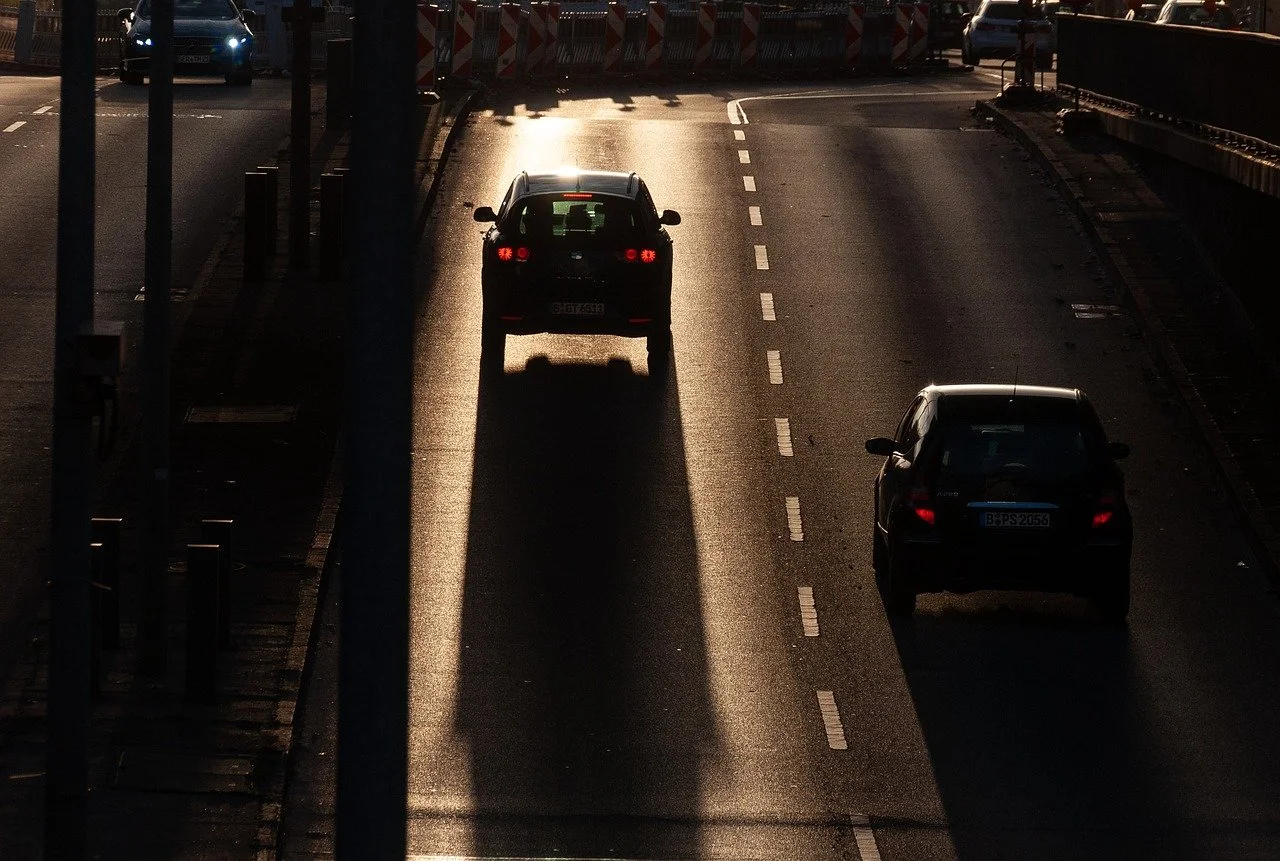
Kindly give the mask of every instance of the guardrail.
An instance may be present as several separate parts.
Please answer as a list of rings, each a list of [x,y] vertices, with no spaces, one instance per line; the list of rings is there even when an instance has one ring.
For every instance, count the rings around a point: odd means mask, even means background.
[[[1142,115],[1218,129],[1280,146],[1280,89],[1276,85],[1276,72],[1280,67],[1280,37],[1257,33],[1224,31],[1201,27],[1165,25],[1081,15],[1061,15],[1058,20],[1058,88],[1075,89],[1126,104]]]

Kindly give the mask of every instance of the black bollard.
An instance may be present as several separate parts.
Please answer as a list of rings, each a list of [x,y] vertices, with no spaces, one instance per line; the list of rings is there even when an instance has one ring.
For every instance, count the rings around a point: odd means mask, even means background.
[[[278,251],[278,227],[279,203],[278,199],[279,181],[279,167],[275,165],[265,166],[260,165],[254,171],[264,173],[267,177],[267,187],[265,197],[266,206],[265,217],[267,228],[267,257],[274,257]]]
[[[101,648],[111,651],[119,649],[120,617],[121,534],[123,518],[96,517],[91,519],[92,541],[102,545],[103,560],[100,575],[95,577],[95,582],[101,583],[104,588],[101,597]]]
[[[267,207],[267,189],[268,183],[266,174],[260,171],[250,171],[245,173],[245,199],[243,281],[262,281],[266,274],[268,240]]]
[[[101,685],[103,596],[109,590],[102,583],[105,553],[103,543],[93,541],[90,545],[91,578],[90,585],[91,592],[90,597],[91,616],[90,621],[90,696],[92,701],[99,701],[102,697]]]
[[[187,617],[186,640],[185,699],[190,702],[210,704],[217,701],[217,643],[218,569],[220,549],[217,545],[189,544],[187,568]]]
[[[340,281],[344,279],[345,257],[345,233],[343,225],[344,211],[344,175],[336,173],[326,173],[321,175],[320,201],[321,279],[329,281]]]
[[[218,595],[217,606],[217,641],[219,649],[228,649],[233,648],[230,632],[231,604],[232,536],[234,521],[230,519],[203,519],[201,523],[201,542],[212,545],[218,545],[220,549],[218,565],[217,582]]]
[[[352,73],[352,41],[349,37],[327,40],[327,53],[326,86],[327,93],[326,110],[326,128],[340,130],[348,127],[351,115],[353,82]]]

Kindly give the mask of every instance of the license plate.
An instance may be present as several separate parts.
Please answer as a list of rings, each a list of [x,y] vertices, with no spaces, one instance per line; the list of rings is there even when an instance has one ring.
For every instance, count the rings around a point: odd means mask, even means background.
[[[584,316],[602,316],[605,312],[604,302],[551,302],[550,307],[550,313],[557,315]]]
[[[982,527],[995,528],[1034,529],[1043,529],[1052,527],[1050,512],[1028,511],[984,511],[979,514]]]
[[[176,58],[176,62],[180,64],[191,64],[210,63],[210,56],[206,55],[178,55]]]

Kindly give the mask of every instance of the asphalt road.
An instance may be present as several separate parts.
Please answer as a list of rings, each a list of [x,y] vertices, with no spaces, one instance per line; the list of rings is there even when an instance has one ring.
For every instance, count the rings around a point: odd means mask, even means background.
[[[1272,858],[1280,854],[1278,608],[1187,425],[1123,312],[1080,317],[1073,306],[1116,302],[1082,232],[1048,182],[1016,144],[975,124],[967,109],[994,84],[972,76],[771,87],[723,85],[697,95],[662,89],[620,97],[582,87],[510,98],[474,116],[457,149],[421,254],[414,457],[410,849],[417,856],[830,859]],[[923,597],[914,624],[890,628],[873,587],[870,566],[871,479],[878,464],[861,449],[866,437],[890,433],[913,393],[926,382],[1011,381],[1082,386],[1092,397],[1112,437],[1134,447],[1126,466],[1136,527],[1133,613],[1126,633],[1100,627],[1087,603],[1069,597],[996,593]],[[503,379],[479,381],[479,234],[470,209],[498,202],[515,170],[565,164],[638,170],[661,208],[676,208],[675,375],[665,390],[646,379],[642,341],[554,336],[509,337]],[[800,613],[811,594],[817,626]]]
[[[0,350],[5,359],[0,377],[0,673],[2,678],[42,594],[44,552],[48,545],[50,416],[52,412],[53,327],[57,260],[57,206],[60,105],[60,78],[0,76],[0,299],[3,303]],[[262,79],[249,89],[185,78],[174,88],[173,283],[178,300],[192,288],[243,197],[243,172],[271,160],[288,131],[289,81]],[[96,133],[95,313],[98,319],[125,321],[127,362],[138,359],[142,303],[136,300],[143,285],[148,95],[146,87],[126,87],[110,77],[97,80]],[[126,390],[122,402],[125,424],[136,414],[136,402]]]

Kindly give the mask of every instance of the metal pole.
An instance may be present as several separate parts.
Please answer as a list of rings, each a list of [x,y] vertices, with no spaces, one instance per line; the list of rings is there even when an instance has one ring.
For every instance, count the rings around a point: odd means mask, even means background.
[[[167,663],[167,624],[166,597],[170,524],[169,519],[170,303],[171,281],[173,120],[174,0],[152,0],[152,52],[149,76],[149,101],[144,279],[145,289],[143,340],[141,499],[142,506],[141,563],[143,570],[143,606],[139,635],[138,670],[147,675],[164,675]]]
[[[90,0],[69,0],[63,12],[62,33],[55,335],[54,404],[51,462],[52,480],[51,529],[50,636],[46,760],[47,780],[44,853],[45,861],[81,861],[86,855],[86,833],[90,691],[90,570],[92,467],[91,413],[85,404],[78,364],[78,338],[83,327],[92,322],[94,286],[95,126],[96,4]]]
[[[310,0],[294,0],[291,15],[293,34],[290,164],[289,263],[291,269],[304,271],[309,267],[310,251],[310,199],[311,145],[311,44],[312,26]]]
[[[349,241],[352,255],[348,295],[347,470],[343,507],[344,529],[336,821],[336,857],[350,861],[403,861],[406,853],[405,822],[407,769],[410,446],[415,127],[416,7],[401,0],[363,0],[354,22]]]

